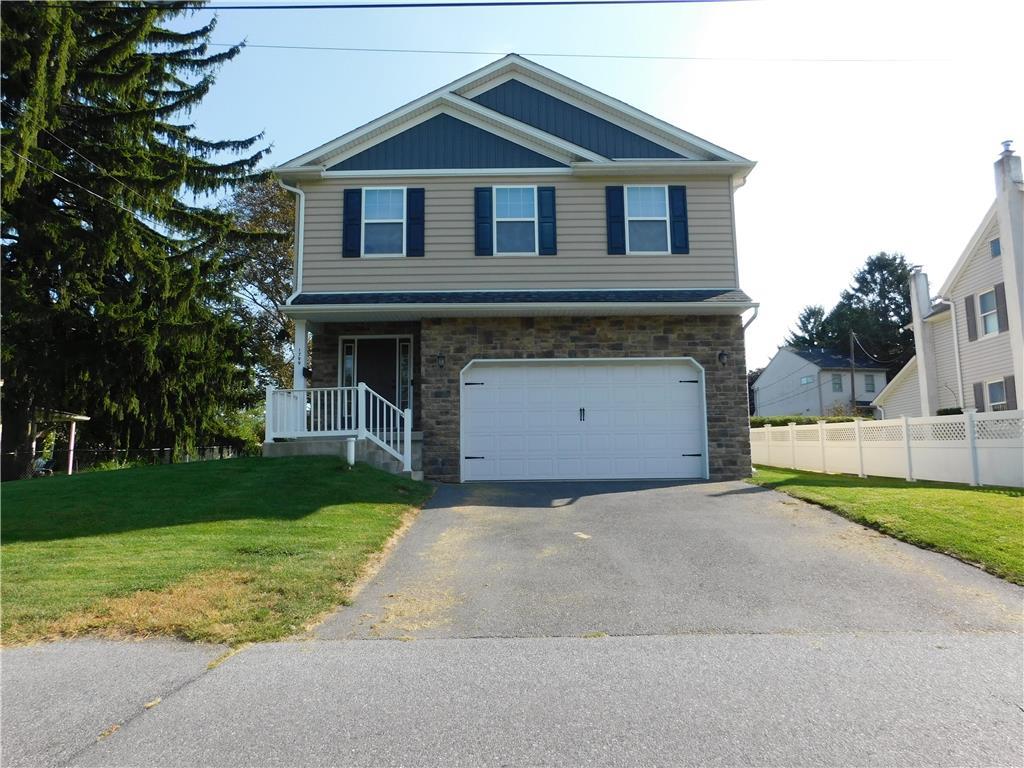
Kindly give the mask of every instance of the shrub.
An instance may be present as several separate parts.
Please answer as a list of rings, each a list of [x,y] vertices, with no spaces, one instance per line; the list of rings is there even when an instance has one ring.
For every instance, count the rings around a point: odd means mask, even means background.
[[[830,423],[850,422],[856,420],[851,416],[828,416],[824,417],[800,415],[785,415],[781,416],[761,417],[755,416],[750,418],[750,427],[755,428],[762,427],[768,425],[775,427],[787,426],[792,422],[798,425],[815,424],[819,421],[823,421]],[[872,416],[861,417],[868,420],[873,418]]]
[[[951,415],[961,415],[963,412],[961,408],[957,407],[952,407],[948,408],[942,408],[937,410],[936,413],[937,416]]]

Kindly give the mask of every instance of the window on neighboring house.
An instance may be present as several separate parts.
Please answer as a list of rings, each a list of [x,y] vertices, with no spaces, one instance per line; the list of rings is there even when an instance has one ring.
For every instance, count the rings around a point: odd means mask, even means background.
[[[997,257],[1001,255],[1001,244],[999,238],[996,238],[990,241],[990,250],[992,257]]]
[[[626,245],[627,253],[654,253],[665,254],[669,253],[669,221],[668,188],[664,186],[627,186],[625,195]]]
[[[494,187],[494,253],[510,255],[535,255],[537,251],[536,187]]]
[[[998,380],[996,381],[988,382],[986,386],[987,390],[988,406],[990,410],[1005,410],[1007,405],[1005,380]]]
[[[405,188],[368,188],[363,190],[363,256],[405,256]]]
[[[843,382],[841,374],[832,374],[832,392],[843,392]]]
[[[864,379],[865,388],[865,392],[870,393],[875,393],[875,378],[873,374],[865,374]]]
[[[813,383],[814,377],[812,376],[803,376],[800,381],[801,385],[808,385]]]
[[[984,336],[999,333],[999,324],[997,312],[997,304],[995,290],[980,295],[978,300],[979,304],[979,313],[981,320],[982,335]]]

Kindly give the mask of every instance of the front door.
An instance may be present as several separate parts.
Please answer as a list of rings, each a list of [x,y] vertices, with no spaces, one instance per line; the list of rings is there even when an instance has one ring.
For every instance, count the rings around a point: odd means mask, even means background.
[[[408,337],[359,337],[342,340],[340,348],[340,386],[353,386],[361,382],[378,394],[401,409],[411,408],[412,376],[412,340]]]

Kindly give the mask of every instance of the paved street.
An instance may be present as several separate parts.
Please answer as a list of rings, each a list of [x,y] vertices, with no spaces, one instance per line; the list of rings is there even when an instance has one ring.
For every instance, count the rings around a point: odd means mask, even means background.
[[[171,643],[74,642],[3,651],[3,765],[520,765],[525,764],[1022,765],[1022,590],[945,556],[915,549],[778,494],[740,483],[698,484],[552,483],[442,487],[377,576],[353,601],[306,638],[248,648],[208,672],[205,664],[223,649]]]

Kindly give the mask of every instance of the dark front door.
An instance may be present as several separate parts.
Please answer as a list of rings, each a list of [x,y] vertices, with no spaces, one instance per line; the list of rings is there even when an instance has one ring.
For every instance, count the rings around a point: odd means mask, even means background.
[[[359,381],[393,404],[397,404],[398,359],[397,338],[364,338],[358,340],[357,353],[357,375]]]

